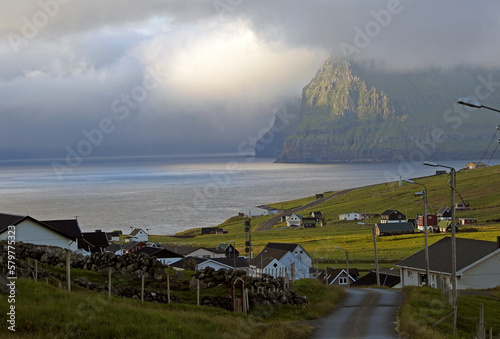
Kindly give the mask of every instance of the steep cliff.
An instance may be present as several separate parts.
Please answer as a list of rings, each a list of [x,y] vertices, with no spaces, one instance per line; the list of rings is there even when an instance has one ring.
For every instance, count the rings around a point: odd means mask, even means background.
[[[278,162],[302,162],[325,163],[356,161],[399,161],[413,157],[441,159],[472,159],[480,157],[488,145],[497,120],[492,120],[491,114],[475,112],[456,104],[458,97],[475,95],[480,85],[489,102],[500,102],[499,90],[500,72],[459,68],[445,71],[433,70],[422,72],[385,72],[362,65],[352,63],[347,60],[331,58],[325,62],[312,80],[303,90],[301,104],[295,119],[291,119],[284,124],[277,115],[275,126],[281,127],[273,129],[256,144],[256,156],[276,158]]]

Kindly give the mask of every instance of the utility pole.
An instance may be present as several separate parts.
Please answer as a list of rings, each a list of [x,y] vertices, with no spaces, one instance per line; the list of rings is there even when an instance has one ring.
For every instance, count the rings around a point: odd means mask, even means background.
[[[456,333],[458,309],[457,306],[457,289],[456,266],[456,236],[455,213],[455,202],[456,180],[456,172],[455,168],[426,161],[424,165],[428,166],[437,167],[441,167],[450,169],[451,181],[451,215],[452,213],[451,229],[451,275],[452,295],[451,302],[453,309],[453,335],[457,334]]]
[[[457,290],[456,267],[456,237],[455,214],[455,201],[456,179],[456,173],[455,169],[450,167],[451,181],[451,188],[452,186],[451,197],[452,218],[451,227],[452,241],[451,245],[452,257],[452,288],[453,322],[453,335],[456,335],[458,309],[457,308]]]
[[[374,226],[372,227],[373,233],[374,246],[375,256],[376,274],[377,287],[381,285],[380,280],[379,265],[378,260],[378,256],[376,238],[376,227]]]

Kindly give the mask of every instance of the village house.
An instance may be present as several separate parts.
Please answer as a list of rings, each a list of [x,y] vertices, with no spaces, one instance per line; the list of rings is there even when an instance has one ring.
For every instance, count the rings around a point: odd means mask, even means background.
[[[476,169],[485,168],[488,166],[485,163],[481,162],[469,162],[468,165],[467,163],[463,169]]]
[[[346,269],[339,269],[326,267],[320,274],[317,279],[323,283],[327,285],[334,285],[345,286],[353,284],[357,280],[359,276],[359,271],[355,268],[349,268],[349,275]]]
[[[145,253],[152,257],[156,257],[156,260],[160,262],[165,265],[169,265],[183,259],[179,254],[170,251],[164,248],[153,247],[145,246],[146,247],[139,248],[136,252],[137,254],[144,253]]]
[[[128,241],[147,242],[146,243],[149,241],[149,237],[147,233],[143,230],[141,229],[135,228],[127,238]]]
[[[298,227],[302,226],[303,221],[304,217],[303,216],[299,214],[294,213],[285,219],[288,227]]]
[[[292,243],[283,243],[269,242],[264,249],[272,248],[275,249],[289,251],[307,266],[312,268],[312,258],[307,252],[300,244]]]
[[[400,212],[396,210],[389,209],[381,213],[381,223],[402,223],[406,222],[406,216]]]
[[[349,213],[344,213],[339,215],[339,220],[350,221],[364,220],[364,215],[363,213],[355,212],[351,212]]]
[[[110,243],[110,245],[103,250],[106,252],[110,252],[115,254],[116,255],[123,255],[123,245],[121,244],[114,243]]]
[[[318,223],[323,217],[322,212],[320,211],[314,211],[310,213],[310,216],[317,219]]]
[[[438,231],[438,222],[437,215],[435,214],[427,214],[427,218],[426,222],[427,222],[428,231]],[[417,218],[417,229],[421,231],[425,231],[424,226],[424,215],[418,215]]]
[[[268,243],[264,249],[254,258],[250,262],[249,274],[256,276],[260,276],[263,274],[267,274],[276,277],[287,277],[292,278],[292,267],[294,267],[295,275],[295,279],[310,278],[310,268],[312,265],[312,258],[300,244],[274,243]]]
[[[478,220],[475,218],[458,218],[460,226],[461,225],[468,225],[477,224]]]
[[[55,246],[77,252],[78,248],[77,239],[82,236],[80,228],[76,219],[52,221],[42,222],[30,216],[23,216],[7,214],[0,214],[0,240],[8,240],[9,235],[13,234],[8,232],[15,228],[16,242],[24,242],[38,245]]]
[[[325,226],[325,220],[323,216],[321,211],[315,211],[310,213],[310,218],[314,218],[315,220],[315,225],[310,227],[317,227],[317,226],[321,227]],[[305,227],[307,226],[305,225],[304,225]],[[305,221],[304,222],[305,224]]]
[[[124,254],[131,253],[135,252],[140,249],[147,246],[147,243],[143,241],[131,241],[123,246],[122,249],[122,253]]]
[[[115,231],[108,232],[106,233],[108,240],[108,241],[119,242],[120,240],[120,236],[122,235],[122,231],[120,230],[113,230]]]
[[[306,228],[315,228],[317,223],[316,218],[312,217],[304,217],[303,220],[303,227]]]
[[[466,202],[460,202],[455,204],[455,211],[463,211],[470,210],[470,203]]]
[[[457,290],[476,289],[485,289],[494,288],[500,286],[500,237],[495,241],[489,241],[460,238],[456,238],[456,268]],[[440,289],[444,287],[451,288],[451,274],[452,270],[451,263],[451,237],[445,237],[428,247],[430,276],[428,280],[430,286]],[[425,251],[422,250],[399,262],[395,266],[401,269],[401,286],[421,286],[426,282]]]
[[[439,232],[444,233],[450,233],[452,229],[452,225],[451,219],[447,220],[441,220],[438,222],[438,226]],[[459,231],[458,226],[459,225],[455,225],[455,229],[457,233]]]
[[[451,220],[451,217],[452,213],[450,208],[448,207],[441,207],[436,213],[438,220]]]
[[[100,253],[105,252],[105,250],[109,245],[108,238],[106,233],[99,230],[94,231],[96,232],[83,232],[81,238],[78,243],[79,248],[87,252],[94,253]]]
[[[238,257],[239,255],[239,251],[231,244],[225,243],[221,243],[212,251],[215,253],[223,254],[225,258],[231,258],[235,256]]]

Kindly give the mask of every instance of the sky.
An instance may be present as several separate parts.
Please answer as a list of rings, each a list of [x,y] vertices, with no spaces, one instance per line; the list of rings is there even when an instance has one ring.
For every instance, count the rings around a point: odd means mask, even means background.
[[[460,65],[500,68],[500,19],[500,2],[455,0],[386,0],[382,1],[326,0],[149,0],[52,0],[24,1],[0,0],[0,160],[22,158],[59,157],[86,157],[112,155],[183,154],[237,152],[245,142],[248,146],[271,127],[275,115],[288,101],[300,99],[302,88],[308,84],[324,61],[331,55],[343,55],[387,70],[398,71],[454,67]]]

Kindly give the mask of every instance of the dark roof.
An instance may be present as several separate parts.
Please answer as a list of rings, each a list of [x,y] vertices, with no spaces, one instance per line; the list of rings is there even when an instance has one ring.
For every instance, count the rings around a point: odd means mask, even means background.
[[[245,258],[241,257],[237,257],[235,258],[211,258],[210,260],[226,265],[233,267],[236,262],[236,268],[246,267],[250,266],[248,262]]]
[[[187,255],[201,248],[202,247],[183,246],[165,246],[163,247],[175,253],[179,254],[183,256]]]
[[[113,252],[113,253],[121,249],[122,249],[122,245],[114,243],[111,243],[109,246],[104,249],[107,252]]]
[[[142,244],[146,244],[144,242],[132,241],[123,246],[124,251],[125,250],[129,250],[136,247],[142,243]]]
[[[449,207],[443,206],[445,207],[442,207],[438,210],[436,214],[439,216],[443,216],[443,214],[448,214],[446,215],[451,216],[451,209]]]
[[[62,231],[50,225],[36,219],[30,216],[20,217],[22,218],[18,219],[16,218],[20,216],[9,215],[5,215],[5,213],[3,219],[3,224],[5,225],[1,230],[0,228],[0,233],[4,233],[8,226],[13,225],[17,225],[26,220],[30,220],[52,231],[72,240],[76,240],[77,238]]]
[[[414,228],[413,223],[409,222],[395,222],[393,223],[377,223],[376,225],[381,233],[384,232],[393,232],[404,231],[413,232]]]
[[[292,252],[300,245],[296,243],[281,243],[269,242],[265,247],[265,249],[275,249],[288,251]]]
[[[379,277],[381,286],[392,287],[396,285],[401,282],[400,275],[400,270],[396,269],[392,271],[381,269],[379,271]],[[377,284],[376,273],[375,271],[372,271],[360,278],[356,281],[351,284],[351,286],[368,286]]]
[[[120,230],[113,230],[115,231],[107,232],[106,232],[108,240],[110,240],[114,237],[120,237],[118,236],[122,235],[122,231]]]
[[[144,230],[136,228],[135,228],[131,233],[130,235],[134,236],[136,235],[141,231],[142,231],[147,234]]]
[[[109,246],[109,243],[105,232],[83,232],[82,234],[84,239],[94,246],[104,248]]]
[[[387,209],[389,210],[386,210],[380,214],[381,216],[384,215],[390,215],[394,213],[399,214],[403,215],[402,214],[402,213],[396,210],[392,209]]]
[[[43,221],[41,222],[52,227],[67,235],[72,238],[80,238],[82,237],[82,233],[79,225],[77,219],[70,219],[66,220],[51,220]]]
[[[461,238],[456,238],[456,251],[457,255],[456,262],[456,268],[457,272],[472,264],[490,254],[500,250],[496,242]],[[445,237],[428,247],[429,255],[429,265],[430,271],[447,273],[451,274],[451,237]],[[425,270],[425,251],[422,250],[396,264],[397,267],[405,267]],[[496,254],[498,255],[500,260],[500,254]]]
[[[137,250],[136,253],[145,253],[149,255],[150,256],[154,256],[158,258],[176,258],[180,257],[180,255],[164,248],[152,247],[147,246]]]
[[[210,259],[205,258],[191,257],[187,257],[169,265],[171,267],[184,269],[184,263],[189,260],[189,261],[194,260],[197,266],[198,265]]]
[[[279,260],[285,255],[289,252],[291,252],[292,251],[272,248],[268,248],[267,245],[255,258],[251,259],[250,264],[250,265],[262,268],[266,267],[269,263],[273,261],[274,259]]]
[[[11,225],[24,218],[25,216],[14,215],[8,214],[0,213],[0,233],[3,233],[6,228]]]

